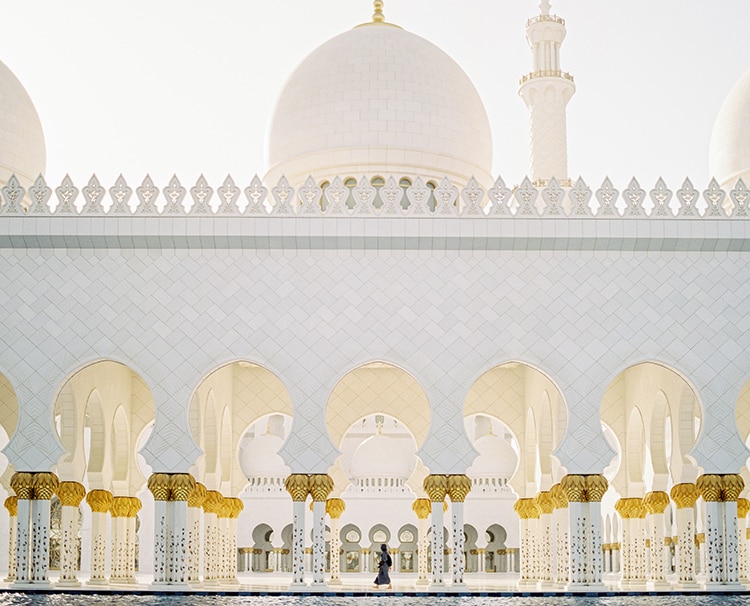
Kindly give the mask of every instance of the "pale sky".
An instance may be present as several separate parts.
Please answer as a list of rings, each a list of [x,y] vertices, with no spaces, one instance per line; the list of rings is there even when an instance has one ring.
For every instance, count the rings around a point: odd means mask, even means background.
[[[372,0],[10,0],[4,3],[0,57],[19,77],[34,101],[47,137],[47,182],[57,186],[66,172],[82,187],[94,171],[107,188],[121,172],[133,187],[149,173],[162,188],[174,172],[189,187],[202,172],[215,188],[229,172],[243,188],[256,173],[265,173],[264,138],[277,96],[290,73],[308,53],[335,35],[371,18]],[[561,53],[562,68],[574,74],[577,90],[568,107],[569,172],[597,188],[606,174],[622,190],[633,174],[649,189],[660,175],[676,190],[687,175],[700,190],[708,183],[708,145],[715,116],[732,85],[750,65],[750,0],[552,0],[552,12],[566,19],[568,34]],[[528,169],[528,113],[517,92],[518,78],[530,69],[530,53],[524,38],[525,19],[539,13],[536,0],[385,0],[385,19],[428,39],[451,55],[469,75],[484,101],[493,131],[495,175],[501,174],[508,184],[519,183]]]

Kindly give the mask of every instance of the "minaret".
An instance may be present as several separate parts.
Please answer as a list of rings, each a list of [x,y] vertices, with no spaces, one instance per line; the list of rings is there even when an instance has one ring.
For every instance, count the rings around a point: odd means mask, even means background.
[[[533,181],[546,181],[553,177],[560,181],[568,180],[567,161],[566,106],[575,91],[573,76],[560,70],[559,51],[566,34],[565,22],[562,18],[550,14],[550,0],[541,0],[540,5],[540,15],[529,19],[526,26],[526,38],[532,50],[532,71],[520,79],[519,93],[530,112],[531,150],[530,157],[531,161],[530,172]]]

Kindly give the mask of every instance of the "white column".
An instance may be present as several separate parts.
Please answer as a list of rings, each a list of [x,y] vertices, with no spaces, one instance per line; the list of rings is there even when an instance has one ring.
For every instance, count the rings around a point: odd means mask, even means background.
[[[166,584],[168,576],[168,558],[167,539],[168,533],[167,529],[168,525],[167,520],[167,503],[166,498],[163,500],[154,499],[154,584]]]
[[[444,581],[443,577],[444,567],[443,524],[443,501],[431,501],[431,515],[432,547],[431,552],[432,566],[431,585],[443,585]]]
[[[16,563],[16,548],[17,520],[17,497],[7,497],[5,505],[9,512],[9,527],[8,564],[8,575],[3,581],[9,583],[15,581]]]
[[[602,531],[601,505],[600,501],[595,501],[589,500],[588,506],[589,528],[588,532],[589,544],[589,574],[588,583],[592,586],[598,586],[602,585]]]
[[[651,584],[654,589],[662,588],[669,585],[666,582],[666,564],[664,520],[664,512],[659,513],[652,513],[647,516],[647,521],[650,533],[651,566],[650,575]]]
[[[227,566],[225,583],[233,585],[238,585],[239,581],[237,577],[237,557],[238,552],[237,547],[237,526],[238,522],[237,517],[232,514],[227,520]]]
[[[428,532],[430,523],[426,517],[419,517],[418,521],[417,564],[417,586],[426,586],[428,583],[428,555],[429,547]]]
[[[725,584],[739,584],[739,556],[737,500],[726,500],[723,504],[724,512],[725,548],[726,559],[725,560]]]
[[[61,572],[59,585],[68,586],[81,586],[76,576],[78,560],[78,526],[79,510],[78,506],[62,506],[61,525],[62,536],[61,555]]]
[[[464,506],[463,500],[451,503],[452,517],[452,580],[454,586],[464,586],[464,581],[465,564],[464,557],[464,518],[463,514]]]
[[[34,583],[39,583],[43,584],[48,583],[49,547],[50,499],[34,499],[31,503],[31,518],[32,522],[31,531],[31,554],[30,581]]]
[[[187,528],[187,500],[172,500],[167,502],[167,558],[168,562],[167,575],[167,582],[171,584],[183,584],[187,583],[186,566]]]
[[[92,511],[91,542],[91,565],[90,578],[87,584],[96,585],[107,584],[106,573],[107,530],[108,512]]]
[[[570,501],[568,505],[569,535],[569,576],[568,587],[574,588],[587,583],[588,577],[588,553],[588,503],[582,502]]]
[[[330,519],[330,579],[329,583],[332,585],[341,585],[340,574],[340,513],[330,511],[329,507]]]
[[[724,518],[723,503],[715,501],[707,501],[705,505],[706,520],[705,521],[705,541],[707,556],[706,567],[706,585],[717,584],[723,584],[725,580],[725,553],[724,530]]]
[[[187,514],[187,527],[188,531],[187,550],[187,582],[194,586],[200,586],[200,559],[201,551],[200,547],[201,539],[201,512],[202,498],[195,504],[188,503]]]
[[[678,538],[676,546],[677,574],[679,587],[696,587],[695,574],[695,542],[694,510],[692,505],[688,507],[678,507],[676,510],[676,518]]]
[[[125,577],[128,583],[135,583],[135,548],[136,526],[136,514],[132,511],[130,515],[125,518],[125,530],[126,536],[125,540],[126,548]]]
[[[293,534],[292,557],[292,585],[304,585],[304,554],[305,506],[305,501],[293,501]]]
[[[542,588],[551,588],[556,574],[556,553],[553,530],[554,526],[553,520],[554,510],[553,498],[548,491],[542,491],[537,496],[537,504],[540,514],[538,525],[538,551],[539,577]]]
[[[29,556],[31,549],[31,534],[30,530],[31,524],[31,499],[33,495],[33,473],[18,472],[12,475],[10,483],[17,497],[16,534],[16,551],[14,585],[24,585],[29,583]]]
[[[739,571],[739,582],[746,584],[750,583],[750,578],[748,574],[748,561],[747,538],[747,514],[750,507],[750,501],[744,498],[740,498],[737,502],[738,516],[737,514],[738,527],[738,531],[737,535],[738,539]]]
[[[556,573],[555,578],[555,583],[558,588],[564,587],[569,581],[569,534],[568,530],[569,524],[569,516],[567,500],[560,490],[560,494],[555,494],[556,506],[553,514],[555,522],[556,564],[555,569]]]
[[[313,585],[320,585],[325,583],[325,501],[314,500],[313,503],[313,559],[312,563],[313,575]]]

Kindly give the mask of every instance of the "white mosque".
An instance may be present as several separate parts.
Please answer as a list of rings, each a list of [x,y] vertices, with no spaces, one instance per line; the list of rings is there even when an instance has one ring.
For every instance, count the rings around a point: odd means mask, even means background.
[[[520,79],[519,93],[530,112],[530,176],[516,185],[491,174],[492,142],[486,109],[467,75],[442,49],[386,20],[381,0],[375,0],[372,19],[322,44],[301,63],[283,89],[269,132],[268,169],[263,178],[196,184],[139,182],[46,183],[44,135],[33,103],[11,71],[0,63],[0,307],[0,439],[8,464],[0,480],[10,521],[0,526],[1,561],[9,587],[140,587],[229,589],[269,578],[292,589],[336,589],[375,570],[379,544],[388,544],[401,587],[470,590],[495,578],[523,590],[738,589],[750,585],[748,550],[750,398],[750,264],[750,71],[735,85],[716,120],[710,151],[711,183],[588,184],[567,174],[566,106],[575,92],[574,78],[559,63],[566,25],[545,0],[525,26],[534,68]]]

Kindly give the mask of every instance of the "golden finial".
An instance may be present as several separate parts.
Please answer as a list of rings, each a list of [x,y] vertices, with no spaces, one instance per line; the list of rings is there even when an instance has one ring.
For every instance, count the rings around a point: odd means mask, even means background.
[[[385,19],[383,13],[383,8],[384,2],[381,0],[374,0],[373,4],[374,8],[374,12],[372,16],[373,23],[384,23]]]

